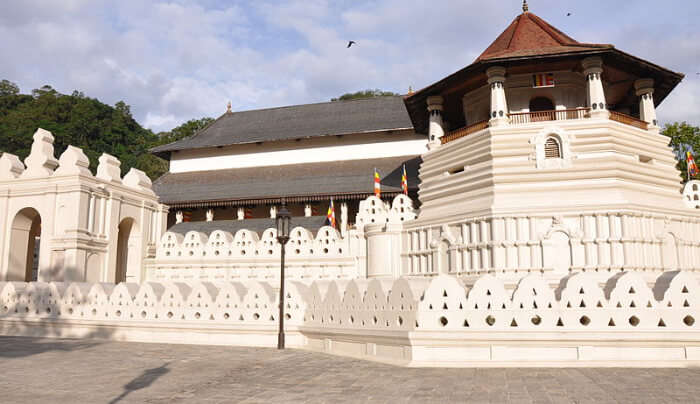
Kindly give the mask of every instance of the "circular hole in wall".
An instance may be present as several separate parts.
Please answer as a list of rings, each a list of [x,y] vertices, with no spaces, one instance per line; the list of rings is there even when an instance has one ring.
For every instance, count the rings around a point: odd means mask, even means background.
[[[446,317],[443,316],[439,318],[439,321],[440,323],[443,327],[447,325],[448,323],[448,321]]]
[[[629,318],[629,324],[635,327],[639,324],[640,320],[635,316],[633,316]]]
[[[197,319],[200,319],[201,315],[199,312],[196,312],[194,317]]]
[[[591,321],[589,317],[585,316],[582,316],[579,321],[580,321],[580,325],[581,323],[584,327],[585,326],[589,325]]]
[[[485,320],[486,322],[489,326],[493,326],[495,323],[495,318],[493,316],[489,315],[490,316],[487,316]]]
[[[683,318],[684,325],[685,323],[687,326],[691,326],[694,325],[694,321],[695,321],[693,317],[689,315],[688,315]]]
[[[115,314],[116,314],[117,317],[120,317],[122,313],[121,312],[120,310],[117,310]]]
[[[540,325],[542,320],[540,316],[539,315],[535,315],[535,316],[531,318],[531,320],[532,324],[536,325]]]
[[[141,313],[141,317],[144,318],[146,318],[147,314],[146,311],[142,311]]]
[[[257,320],[261,317],[260,316],[258,313],[254,313],[253,316],[254,319]]]

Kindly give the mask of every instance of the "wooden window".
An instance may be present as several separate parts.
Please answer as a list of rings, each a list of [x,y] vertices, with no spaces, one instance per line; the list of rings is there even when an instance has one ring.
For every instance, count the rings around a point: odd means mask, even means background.
[[[545,143],[545,158],[561,158],[561,150],[559,142],[553,137],[548,137]]]

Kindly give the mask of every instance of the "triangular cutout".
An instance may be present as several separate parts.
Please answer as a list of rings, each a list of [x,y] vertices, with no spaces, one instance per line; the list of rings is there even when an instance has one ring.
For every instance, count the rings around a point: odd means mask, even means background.
[[[533,301],[533,308],[536,309],[538,308],[536,301]]]
[[[603,307],[601,300],[600,302],[599,300],[596,306],[596,307],[601,308]]]
[[[520,309],[524,309],[524,306],[522,302],[520,304]]]
[[[433,308],[432,304],[429,304],[429,309],[432,310]]]
[[[463,306],[461,302],[459,304],[459,308],[460,310],[463,309]]]
[[[558,320],[556,324],[556,326],[563,326],[563,323],[561,318],[558,318]]]
[[[581,308],[585,308],[586,306],[584,301],[582,299],[579,306]]]
[[[570,301],[569,303],[568,301],[566,307],[568,308],[572,308]]]
[[[622,308],[621,302],[618,302],[616,306],[618,308]]]
[[[636,305],[634,301],[631,301],[630,303],[630,307],[632,308],[636,308]]]
[[[537,294],[536,290],[537,289],[533,288],[533,296],[536,296]]]
[[[474,308],[477,309],[478,309],[478,304],[475,304]]]
[[[664,319],[660,319],[658,325],[660,327],[666,327],[666,325],[664,321],[662,320]]]
[[[628,293],[630,294],[634,294],[636,293],[634,287],[630,287],[630,288]]]
[[[653,307],[651,302],[649,300],[646,307],[648,308],[652,308]]]
[[[447,293],[446,290],[443,290],[443,297],[447,297]]]
[[[511,324],[509,325],[512,327],[516,327],[518,326],[516,321],[513,317]]]
[[[613,318],[610,318],[608,325],[609,326],[616,326],[614,321]]]
[[[491,309],[491,306],[490,301],[487,306],[487,309]]]
[[[487,289],[486,295],[488,296],[492,295],[491,294],[490,290]]]
[[[447,310],[448,308],[447,304],[445,303],[443,303],[443,307],[442,308],[443,310]]]
[[[502,305],[502,309],[506,309],[506,306],[504,302]]]
[[[689,292],[686,286],[683,286],[681,293],[689,293]]]
[[[670,300],[667,305],[668,307],[672,307],[672,304]]]
[[[583,288],[580,288],[579,294],[584,294],[585,293]]]
[[[551,309],[552,308],[552,304],[550,303],[548,303],[548,308]]]
[[[690,307],[690,306],[687,299],[685,301],[684,299],[683,307]]]
[[[463,327],[469,327],[469,324],[467,320],[465,319],[463,323]]]

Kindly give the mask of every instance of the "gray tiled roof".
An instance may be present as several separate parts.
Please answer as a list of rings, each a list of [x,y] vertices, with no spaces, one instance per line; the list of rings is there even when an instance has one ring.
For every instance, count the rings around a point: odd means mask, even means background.
[[[288,165],[177,173],[167,173],[154,182],[154,189],[163,203],[174,205],[195,201],[248,200],[296,196],[303,197],[337,195],[368,194],[373,193],[373,169],[377,168],[380,175],[383,192],[401,192],[402,164],[406,165],[409,189],[413,190],[417,189],[418,168],[421,160],[419,156],[402,156],[398,157]]]
[[[188,231],[196,231],[204,233],[208,235],[217,230],[223,230],[234,234],[241,229],[245,229],[257,232],[260,236],[266,229],[275,227],[275,220],[270,218],[259,218],[255,219],[235,220],[217,220],[209,222],[205,221],[191,222],[184,222],[175,224],[167,230],[185,235]],[[326,216],[312,216],[310,217],[293,217],[291,220],[292,227],[301,226],[315,233],[320,228],[326,224]]]
[[[339,101],[236,112],[228,112],[194,135],[169,144],[153,148],[150,152],[166,158],[172,151],[281,140],[290,140],[303,138],[404,129],[409,129],[413,127],[402,96],[388,96],[346,101]]]

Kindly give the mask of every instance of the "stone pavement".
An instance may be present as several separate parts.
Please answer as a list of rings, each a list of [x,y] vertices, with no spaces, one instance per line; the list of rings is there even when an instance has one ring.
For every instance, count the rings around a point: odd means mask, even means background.
[[[331,403],[335,404],[348,402],[425,403],[467,402],[484,403],[687,403],[700,402],[700,369],[422,369],[404,368],[296,350],[278,351],[274,349],[131,343],[77,340],[0,337],[0,403],[19,403]]]

